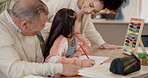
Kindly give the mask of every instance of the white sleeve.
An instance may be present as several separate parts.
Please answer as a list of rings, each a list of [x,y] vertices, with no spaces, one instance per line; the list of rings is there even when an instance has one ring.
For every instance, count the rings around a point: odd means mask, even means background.
[[[90,15],[89,14],[86,18],[86,20],[88,20],[86,28],[84,29],[84,33],[86,37],[87,37],[90,42],[94,42],[95,43],[99,46],[101,46],[104,42],[105,44],[105,42],[100,34],[96,29],[94,26],[94,25],[91,21]]]

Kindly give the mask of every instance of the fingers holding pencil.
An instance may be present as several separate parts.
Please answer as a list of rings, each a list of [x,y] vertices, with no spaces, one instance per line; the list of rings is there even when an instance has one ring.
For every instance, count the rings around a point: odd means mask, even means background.
[[[91,67],[95,65],[95,60],[93,59],[85,59],[83,60],[82,61],[82,67]]]

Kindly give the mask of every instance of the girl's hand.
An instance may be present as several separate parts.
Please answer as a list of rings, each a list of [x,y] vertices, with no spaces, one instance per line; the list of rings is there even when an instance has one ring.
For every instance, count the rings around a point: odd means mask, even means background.
[[[80,50],[78,50],[73,53],[73,54],[69,56],[70,58],[75,57],[79,58],[82,54]]]
[[[84,59],[86,60],[82,60],[82,67],[91,67],[95,65],[95,60],[93,59]]]

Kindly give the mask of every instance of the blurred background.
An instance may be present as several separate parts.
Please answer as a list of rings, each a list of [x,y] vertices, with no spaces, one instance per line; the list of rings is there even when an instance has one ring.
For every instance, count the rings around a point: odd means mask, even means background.
[[[144,39],[145,37],[147,37],[148,33],[148,11],[147,6],[148,0],[126,0],[126,4],[125,2],[121,7],[121,9],[120,9],[116,12],[111,11],[107,9],[103,10],[102,10],[96,14],[95,14],[91,16],[92,20],[93,23],[97,30],[101,35],[106,42],[110,44],[123,45],[124,40],[127,30],[127,28],[131,18],[138,18],[145,19],[145,22],[143,31],[142,35],[145,35]],[[16,0],[0,0],[0,13],[6,9],[6,8],[10,8],[11,9],[13,5]],[[147,40],[148,38],[146,38]]]

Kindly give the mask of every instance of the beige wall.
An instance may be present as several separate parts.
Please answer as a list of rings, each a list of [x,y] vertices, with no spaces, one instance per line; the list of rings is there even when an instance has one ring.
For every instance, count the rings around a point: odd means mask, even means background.
[[[102,22],[104,23],[94,23],[95,26],[98,32],[100,32],[100,33],[105,41],[110,44],[123,45],[124,39],[127,31],[128,23],[108,23]],[[148,35],[148,23],[145,23],[143,31],[143,35]]]

